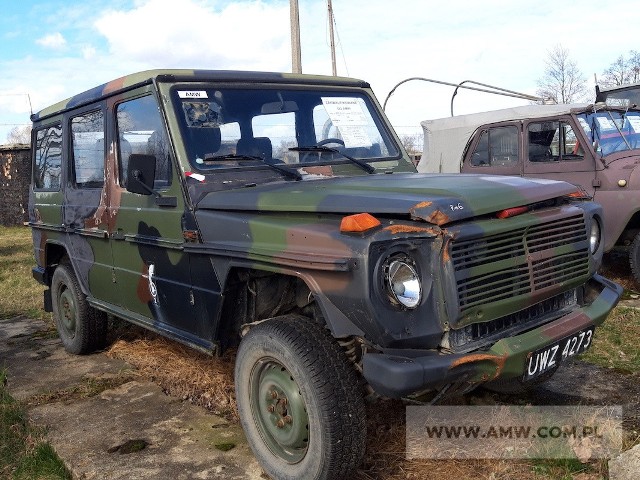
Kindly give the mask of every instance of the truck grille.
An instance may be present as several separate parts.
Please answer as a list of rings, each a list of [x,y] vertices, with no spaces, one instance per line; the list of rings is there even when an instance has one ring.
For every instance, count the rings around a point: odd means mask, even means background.
[[[449,332],[449,343],[452,350],[457,353],[464,353],[484,346],[512,333],[520,332],[554,320],[565,314],[578,305],[578,297],[576,288],[542,301],[525,309],[488,322],[475,323]]]
[[[518,296],[538,294],[546,290],[552,292],[567,282],[583,276],[587,277],[589,272],[589,245],[583,215],[583,213],[505,232],[500,234],[459,241],[454,240],[451,245],[450,252],[454,267],[460,312],[462,314],[471,309]]]

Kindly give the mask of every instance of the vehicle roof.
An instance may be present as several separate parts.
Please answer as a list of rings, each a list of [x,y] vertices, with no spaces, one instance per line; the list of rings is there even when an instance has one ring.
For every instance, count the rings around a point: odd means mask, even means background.
[[[640,82],[635,83],[621,85],[605,87],[599,87],[599,90],[602,92],[623,91],[629,89],[636,89],[640,88]]]
[[[141,85],[164,81],[186,82],[190,81],[201,82],[231,82],[254,83],[279,83],[319,85],[334,85],[367,88],[371,85],[362,80],[345,77],[269,72],[218,70],[169,69],[156,69],[134,73],[118,78],[71,97],[43,109],[31,116],[32,122],[37,122],[50,116],[58,114],[70,109],[79,107],[103,98],[121,93]]]
[[[419,172],[440,173],[451,173],[460,172],[462,157],[465,147],[475,131],[481,126],[515,120],[525,120],[583,112],[591,105],[585,104],[535,105],[520,106],[497,110],[422,121],[421,125],[424,133],[424,146],[423,155],[418,167]]]

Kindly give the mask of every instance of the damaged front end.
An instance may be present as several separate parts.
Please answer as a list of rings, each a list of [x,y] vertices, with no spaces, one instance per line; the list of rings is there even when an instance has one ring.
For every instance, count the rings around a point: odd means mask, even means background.
[[[482,383],[515,379],[526,384],[554,371],[562,361],[587,349],[591,343],[595,327],[603,322],[622,294],[620,286],[596,274],[602,258],[602,240],[592,238],[602,221],[600,207],[592,203],[584,202],[554,206],[532,206],[523,214],[505,218],[494,215],[456,224],[442,225],[441,280],[433,282],[440,287],[431,311],[421,313],[421,321],[439,325],[441,334],[438,345],[419,348],[407,340],[395,341],[391,346],[366,353],[362,360],[363,375],[376,392],[391,397],[402,397],[427,390],[441,390],[449,388],[459,393],[469,390]],[[428,205],[419,205],[424,212]]]

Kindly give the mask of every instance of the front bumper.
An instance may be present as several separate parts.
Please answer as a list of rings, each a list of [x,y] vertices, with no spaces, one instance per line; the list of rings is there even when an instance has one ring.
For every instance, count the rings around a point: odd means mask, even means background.
[[[390,352],[365,354],[363,358],[363,375],[376,392],[389,397],[396,398],[427,389],[441,387],[447,384],[466,382],[470,384],[477,384],[501,378],[505,379],[518,377],[522,377],[529,354],[590,326],[601,324],[620,299],[623,291],[621,286],[599,275],[595,275],[591,280],[601,291],[591,303],[573,311],[558,319],[523,333],[499,340],[488,349],[464,354],[441,354],[437,352],[417,352],[410,350],[397,350]]]

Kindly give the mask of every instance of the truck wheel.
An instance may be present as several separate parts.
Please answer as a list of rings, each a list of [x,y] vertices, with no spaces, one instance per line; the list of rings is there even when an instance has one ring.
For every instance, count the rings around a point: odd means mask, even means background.
[[[366,436],[365,409],[360,379],[340,348],[333,340],[326,329],[303,316],[290,315],[275,318],[254,326],[242,340],[237,353],[235,371],[236,398],[241,422],[251,448],[266,473],[275,479],[331,479],[350,478],[350,474],[360,463],[364,454]]]
[[[53,305],[53,315],[60,338],[67,352],[74,354],[85,354],[103,348],[106,340],[107,326],[107,319],[106,314],[91,307],[82,292],[70,264],[65,262],[57,266],[54,272],[51,285]]]
[[[640,233],[637,233],[630,247],[629,254],[629,260],[630,266],[636,285],[640,285]]]

